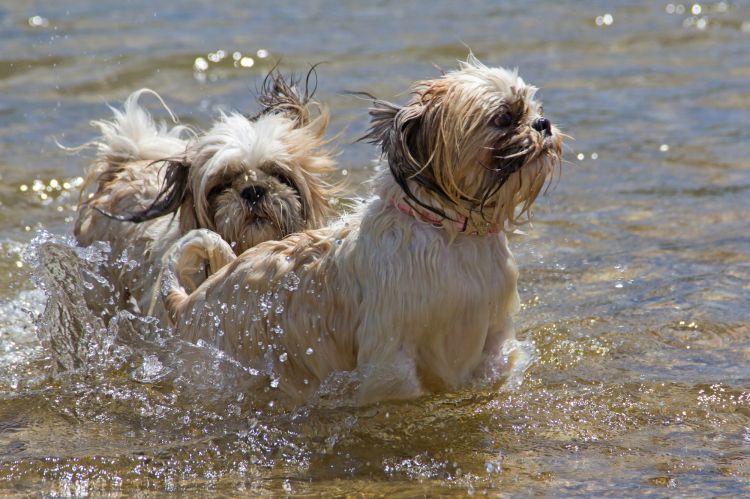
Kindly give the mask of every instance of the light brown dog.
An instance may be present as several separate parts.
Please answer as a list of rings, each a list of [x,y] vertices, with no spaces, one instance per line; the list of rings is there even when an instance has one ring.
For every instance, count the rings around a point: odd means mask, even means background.
[[[511,318],[518,308],[517,271],[504,233],[529,209],[551,173],[561,160],[561,134],[541,113],[541,105],[534,100],[535,88],[526,84],[515,72],[485,66],[472,56],[455,71],[413,85],[411,100],[403,107],[375,99],[368,139],[381,146],[388,169],[376,177],[374,196],[355,213],[328,227],[293,235],[281,241],[263,243],[234,258],[223,242],[207,231],[193,231],[180,240],[167,282],[166,302],[178,334],[191,341],[201,341],[220,348],[254,372],[262,389],[251,395],[260,401],[269,396],[291,406],[308,400],[333,372],[350,371],[356,403],[417,397],[422,393],[457,389],[481,377],[506,372],[510,361],[501,354],[504,343],[514,337]],[[208,258],[218,271],[189,295],[175,279],[180,270]]]
[[[157,126],[137,100],[149,90],[137,91],[126,100],[122,111],[114,110],[114,120],[95,122],[103,135],[97,143],[98,155],[84,187],[95,184],[95,192],[81,197],[74,231],[79,243],[85,246],[103,240],[111,246],[109,257],[100,270],[111,284],[117,300],[107,310],[110,314],[121,308],[130,308],[142,313],[163,317],[163,308],[157,294],[161,260],[180,236],[193,229],[203,228],[213,231],[238,254],[263,241],[280,239],[291,233],[319,227],[330,213],[329,201],[330,189],[322,176],[332,170],[334,163],[323,138],[328,122],[327,112],[279,74],[269,74],[259,99],[263,110],[251,118],[238,113],[222,114],[210,130],[187,140],[185,127]],[[200,268],[185,280],[196,286],[206,276]],[[100,295],[98,301],[107,303]]]

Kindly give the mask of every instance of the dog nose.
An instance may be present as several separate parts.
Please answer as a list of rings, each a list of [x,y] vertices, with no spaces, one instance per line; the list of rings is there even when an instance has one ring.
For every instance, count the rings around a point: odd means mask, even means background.
[[[261,186],[255,185],[244,188],[241,192],[241,197],[245,200],[252,205],[256,203],[263,198],[266,193],[266,188]]]
[[[552,135],[551,128],[551,122],[547,118],[541,117],[533,122],[532,127],[537,131],[541,133],[545,133],[547,136]]]

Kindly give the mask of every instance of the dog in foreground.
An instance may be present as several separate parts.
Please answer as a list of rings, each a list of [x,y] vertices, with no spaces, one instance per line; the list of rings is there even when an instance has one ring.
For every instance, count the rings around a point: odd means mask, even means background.
[[[409,399],[425,393],[457,389],[491,373],[506,373],[511,361],[503,360],[502,345],[514,336],[511,317],[518,310],[517,271],[504,233],[529,209],[561,158],[562,135],[542,114],[533,86],[528,85],[513,71],[485,66],[472,55],[455,71],[413,85],[411,100],[403,107],[374,99],[367,138],[380,146],[387,168],[374,179],[374,196],[355,213],[326,228],[291,235],[284,240],[262,243],[234,258],[229,251],[215,251],[224,244],[208,231],[193,231],[181,239],[165,287],[166,307],[181,337],[214,345],[259,374],[271,396],[291,406],[308,401],[328,376],[337,371],[354,371],[354,403],[365,404],[388,399]],[[175,279],[181,268],[207,259],[217,271],[190,294]]]
[[[188,139],[186,126],[157,126],[147,111],[138,104],[138,99],[150,90],[137,91],[126,100],[122,111],[114,110],[114,121],[93,122],[103,134],[97,145],[98,155],[84,185],[96,184],[95,191],[87,197],[83,190],[74,232],[80,245],[87,246],[97,241],[107,241],[111,248],[109,259],[100,269],[112,285],[116,301],[108,312],[129,308],[167,320],[158,291],[162,258],[171,251],[174,242],[190,230],[202,228],[214,231],[224,241],[221,249],[238,254],[263,241],[281,239],[291,233],[319,227],[330,213],[329,201],[330,189],[322,177],[334,167],[323,137],[328,121],[328,112],[311,100],[306,87],[304,93],[276,72],[266,78],[259,99],[262,110],[251,118],[238,113],[223,114],[210,130]],[[192,289],[206,277],[201,268],[181,274],[183,284]],[[100,294],[93,302],[103,302]]]

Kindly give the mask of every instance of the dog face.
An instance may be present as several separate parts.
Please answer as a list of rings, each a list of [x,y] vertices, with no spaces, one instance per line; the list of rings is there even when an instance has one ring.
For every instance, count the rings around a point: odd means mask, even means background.
[[[295,128],[296,123],[283,114],[268,113],[252,121],[241,115],[224,116],[188,153],[187,192],[180,206],[181,231],[204,227],[216,231],[239,253],[263,241],[280,239],[291,233],[318,226],[328,208],[325,189],[318,175],[329,168],[329,160],[315,153],[317,137],[310,133],[309,127]]]
[[[317,107],[307,94],[301,95],[292,83],[287,84],[280,75],[271,75],[266,81],[259,100],[264,109],[252,118],[238,113],[223,114],[211,129],[191,142],[182,160],[168,162],[163,188],[153,205],[143,212],[132,216],[131,221],[143,221],[179,210],[180,229],[183,233],[193,229],[204,228],[216,231],[238,254],[263,241],[281,239],[291,233],[320,226],[330,211],[328,200],[332,190],[320,176],[332,170],[333,161],[325,150],[323,137],[328,121],[328,113],[322,108],[315,119],[310,118],[310,107]]]
[[[440,78],[418,82],[412,88],[413,97],[406,106],[401,107],[376,99],[371,110],[372,125],[366,138],[381,145],[394,178],[410,200],[446,219],[458,215],[473,221],[517,224],[521,214],[528,211],[555,166],[560,163],[562,137],[558,129],[542,116],[542,106],[534,100],[536,88],[525,83],[515,71],[486,67],[471,54],[466,62],[461,62],[459,69],[445,74]]]
[[[208,176],[206,184],[207,193],[195,207],[205,207],[203,224],[196,224],[211,228],[222,235],[240,252],[263,241],[279,239],[290,233],[302,231],[306,226],[300,195],[295,183],[289,177],[289,169],[271,161],[259,165],[255,168],[248,168],[241,164],[236,168],[229,167],[219,174]]]

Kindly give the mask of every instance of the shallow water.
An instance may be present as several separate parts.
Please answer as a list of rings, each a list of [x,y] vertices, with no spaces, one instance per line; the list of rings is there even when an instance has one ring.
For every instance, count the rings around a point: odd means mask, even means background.
[[[66,1],[65,5],[0,1],[0,425],[0,492],[71,494],[200,491],[220,494],[422,495],[478,493],[585,495],[748,495],[750,489],[750,158],[750,3],[588,2],[394,2],[274,2],[274,6],[238,2],[180,2],[154,11],[154,2]],[[253,92],[267,70],[280,60],[282,70],[302,73],[319,61],[319,97],[333,113],[332,132],[341,132],[340,174],[354,188],[370,174],[375,150],[352,142],[367,128],[366,104],[341,92],[357,89],[402,102],[408,82],[437,74],[433,64],[448,68],[466,54],[466,44],[486,63],[518,66],[525,79],[540,87],[547,116],[572,136],[562,177],[538,203],[533,227],[511,241],[521,272],[519,337],[537,353],[519,385],[476,390],[365,409],[342,408],[324,394],[316,404],[289,415],[253,407],[243,389],[248,373],[208,348],[181,343],[143,319],[123,316],[107,328],[84,314],[74,317],[94,342],[85,367],[53,376],[56,361],[44,334],[72,323],[45,316],[41,251],[62,275],[80,270],[66,265],[78,184],[89,157],[64,155],[54,141],[76,146],[94,137],[89,120],[108,116],[107,107],[143,85],[159,90],[183,121],[205,128],[219,109],[252,110]],[[25,249],[33,237],[50,244]]]

